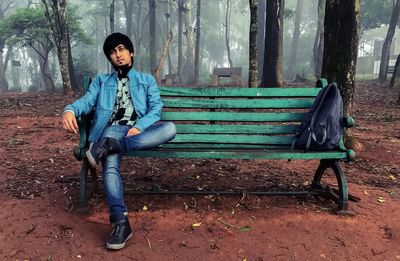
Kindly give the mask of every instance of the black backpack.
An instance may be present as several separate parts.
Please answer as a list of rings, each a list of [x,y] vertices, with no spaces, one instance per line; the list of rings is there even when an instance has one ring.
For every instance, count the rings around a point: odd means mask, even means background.
[[[343,128],[341,124],[343,116],[343,102],[338,88],[335,82],[333,82],[326,87],[320,90],[315,100],[300,126],[298,127],[292,144],[292,148],[295,147],[300,149],[304,149],[305,152],[309,150],[326,151],[335,149],[338,145],[343,134]]]

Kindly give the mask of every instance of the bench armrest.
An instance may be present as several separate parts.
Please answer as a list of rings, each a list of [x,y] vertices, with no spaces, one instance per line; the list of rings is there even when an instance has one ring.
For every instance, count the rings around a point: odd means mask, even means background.
[[[79,130],[80,139],[79,140],[79,146],[74,149],[74,155],[78,160],[82,160],[88,147],[89,147],[88,136],[89,138],[89,133],[93,116],[93,112],[88,115],[82,115],[84,116],[77,117],[77,119]]]

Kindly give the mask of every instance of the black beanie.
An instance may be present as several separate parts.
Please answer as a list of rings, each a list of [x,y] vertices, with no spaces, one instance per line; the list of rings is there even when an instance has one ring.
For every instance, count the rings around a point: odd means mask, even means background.
[[[113,33],[108,36],[105,40],[104,42],[103,49],[104,53],[108,60],[110,60],[110,54],[111,50],[118,46],[118,45],[123,44],[127,50],[128,49],[131,53],[134,53],[134,49],[132,41],[130,40],[128,36],[118,32],[117,33]]]

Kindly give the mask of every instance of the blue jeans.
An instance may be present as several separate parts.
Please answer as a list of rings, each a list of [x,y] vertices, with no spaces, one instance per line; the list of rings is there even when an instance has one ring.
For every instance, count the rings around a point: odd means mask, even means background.
[[[106,128],[102,133],[101,138],[109,137],[117,139],[120,141],[122,147],[126,148],[127,151],[138,150],[142,150],[156,147],[173,139],[176,134],[176,128],[174,124],[170,122],[157,122],[148,128],[143,133],[133,136],[126,136],[127,132],[133,126],[127,125],[113,125]],[[106,196],[106,200],[109,207],[110,216],[128,211],[124,203],[123,192],[123,185],[120,170],[121,160],[123,153],[117,153],[115,154],[107,155],[102,162],[103,176],[104,188]]]

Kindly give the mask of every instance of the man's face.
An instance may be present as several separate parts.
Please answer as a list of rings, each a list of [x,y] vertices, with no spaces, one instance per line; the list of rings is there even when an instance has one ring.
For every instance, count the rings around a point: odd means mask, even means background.
[[[132,63],[133,53],[129,53],[131,52],[122,44],[120,44],[110,51],[110,57],[111,63],[115,66],[130,66]]]

